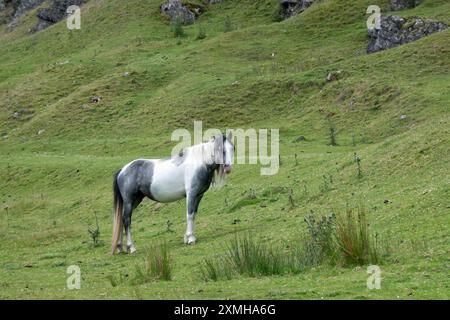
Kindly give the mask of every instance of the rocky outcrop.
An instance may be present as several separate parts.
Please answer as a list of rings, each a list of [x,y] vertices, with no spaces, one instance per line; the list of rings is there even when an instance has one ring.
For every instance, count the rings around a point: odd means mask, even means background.
[[[8,27],[11,28],[15,27],[19,23],[19,18],[27,12],[37,7],[42,4],[46,0],[0,0],[0,11],[8,11],[8,12],[1,21],[4,23],[8,23]]]
[[[49,7],[39,10],[37,15],[39,22],[29,31],[35,32],[44,29],[53,24],[65,18],[67,9],[71,5],[82,5],[86,0],[56,0],[48,1]],[[0,0],[0,12],[7,9],[11,12],[8,19],[4,20],[8,22],[8,28],[11,29],[18,25],[20,17],[30,10],[35,9],[47,0]]]
[[[182,0],[169,0],[160,6],[160,11],[165,15],[172,21],[178,21],[181,23],[186,25],[194,23],[196,18],[196,14],[189,8],[180,1]],[[199,14],[201,13],[196,13]]]
[[[422,19],[417,17],[407,19],[396,16],[381,16],[381,29],[369,29],[369,44],[367,49],[367,53],[371,53],[391,48],[417,40],[433,33],[445,30],[448,26],[443,23],[429,20]]]
[[[390,6],[393,11],[406,9],[411,8],[413,8],[420,4],[421,0],[390,0]]]
[[[67,14],[67,8],[73,5],[81,6],[86,0],[53,0],[50,7],[41,9],[38,12],[37,17],[39,18],[39,22],[31,29],[32,32],[36,32],[44,29],[66,18]]]
[[[287,19],[304,11],[308,8],[313,4],[315,0],[280,0],[280,18],[284,20],[285,19]]]

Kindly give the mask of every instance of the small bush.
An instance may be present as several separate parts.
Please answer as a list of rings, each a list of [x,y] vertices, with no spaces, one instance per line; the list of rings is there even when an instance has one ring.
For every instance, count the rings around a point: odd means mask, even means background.
[[[357,167],[357,177],[360,178],[362,177],[361,159],[355,152],[354,154],[354,160]]]
[[[206,33],[204,29],[200,26],[199,25],[198,32],[196,38],[196,40],[202,40],[206,38]]]
[[[228,15],[225,19],[224,24],[224,31],[225,33],[230,32],[234,30],[234,27],[231,19]]]
[[[99,227],[98,220],[96,213],[94,213],[95,215],[96,223],[96,227],[94,228],[88,227],[88,233],[89,233],[93,243],[93,246],[96,247],[100,245],[101,244],[100,239],[100,231]]]
[[[310,261],[312,265],[326,262],[334,265],[339,264],[346,266],[351,265],[377,264],[381,261],[380,254],[381,250],[378,242],[377,235],[372,234],[367,222],[365,210],[362,208],[356,211],[349,209],[344,213],[339,215],[331,214],[320,219],[316,220],[313,214],[308,215],[305,219],[307,224],[310,238],[305,242],[308,255],[305,257]]]
[[[325,260],[329,260],[331,262],[335,262],[335,249],[333,235],[336,218],[334,214],[331,214],[324,216],[317,220],[313,213],[311,213],[305,217],[305,221],[307,225],[308,233],[308,238],[304,239],[303,260],[305,265],[310,267],[318,265]]]
[[[328,121],[329,129],[329,144],[332,146],[337,146],[337,138],[336,140],[337,131],[335,126],[332,120],[331,121],[331,117],[327,117]]]
[[[142,265],[136,265],[136,273],[133,280],[134,284],[139,284],[149,282],[156,280],[164,280],[168,281],[172,279],[172,270],[170,254],[166,244],[156,245],[152,247],[145,250],[145,255],[144,260]]]
[[[175,38],[180,38],[185,36],[185,34],[182,23],[181,19],[177,18],[172,21],[172,27],[173,33]]]

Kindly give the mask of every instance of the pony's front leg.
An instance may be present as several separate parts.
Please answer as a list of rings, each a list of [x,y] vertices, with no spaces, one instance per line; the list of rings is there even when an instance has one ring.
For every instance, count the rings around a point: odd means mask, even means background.
[[[195,244],[196,240],[196,238],[194,234],[195,224],[195,213],[190,213],[188,209],[187,214],[187,225],[186,232],[184,236],[184,243],[189,245],[191,244]]]
[[[191,244],[195,244],[196,240],[196,238],[194,234],[195,228],[195,216],[197,212],[199,203],[202,197],[202,195],[189,194],[187,196],[187,225],[186,232],[184,238],[184,243],[189,245]]]

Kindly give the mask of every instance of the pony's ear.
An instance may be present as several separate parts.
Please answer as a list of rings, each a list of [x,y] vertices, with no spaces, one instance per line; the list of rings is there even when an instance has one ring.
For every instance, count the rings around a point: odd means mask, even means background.
[[[227,140],[230,141],[232,140],[233,136],[232,131],[229,131],[228,135],[227,136]]]

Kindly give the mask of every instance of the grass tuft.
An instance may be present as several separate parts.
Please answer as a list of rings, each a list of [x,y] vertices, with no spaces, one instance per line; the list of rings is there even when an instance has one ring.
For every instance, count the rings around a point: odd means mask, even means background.
[[[302,271],[301,265],[294,255],[287,252],[282,248],[278,246],[272,246],[261,240],[250,235],[236,235],[229,243],[227,247],[225,253],[206,260],[202,263],[200,268],[203,280],[210,280],[215,281],[223,279],[230,279],[235,275],[243,275],[253,277],[261,276],[280,275],[289,273],[294,274]]]
[[[229,242],[224,253],[205,260],[200,266],[202,278],[206,281],[228,280],[237,275],[241,275],[253,277],[274,275],[295,274],[320,265],[348,266],[370,264],[377,264],[381,262],[380,248],[376,237],[371,234],[364,210],[355,211],[349,210],[344,214],[335,215],[334,213],[318,218],[312,213],[306,216],[305,220],[309,234],[293,245],[288,252],[280,246],[273,246],[250,235],[237,235]]]
[[[166,243],[161,244],[145,249],[143,263],[136,265],[136,271],[135,275],[133,279],[133,284],[140,284],[154,281],[155,280],[163,280],[168,281],[172,280],[172,259],[171,261],[169,250]]]

